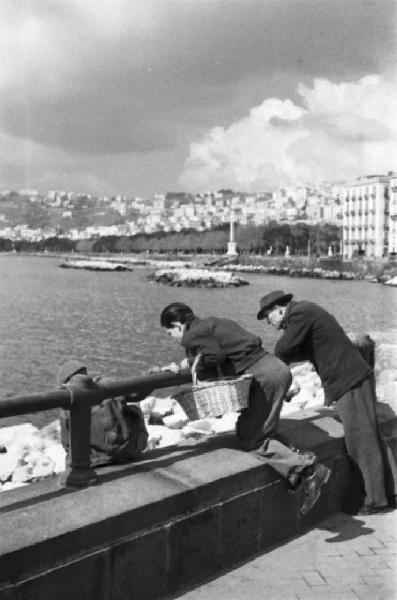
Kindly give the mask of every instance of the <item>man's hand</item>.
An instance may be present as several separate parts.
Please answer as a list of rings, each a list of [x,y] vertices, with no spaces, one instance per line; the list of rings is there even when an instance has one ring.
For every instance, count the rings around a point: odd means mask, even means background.
[[[156,366],[152,367],[149,371],[149,373],[170,372],[175,373],[173,374],[178,374],[183,370],[189,368],[189,365],[187,359],[183,359],[179,366],[177,363],[173,362],[167,365],[161,366],[163,367]]]

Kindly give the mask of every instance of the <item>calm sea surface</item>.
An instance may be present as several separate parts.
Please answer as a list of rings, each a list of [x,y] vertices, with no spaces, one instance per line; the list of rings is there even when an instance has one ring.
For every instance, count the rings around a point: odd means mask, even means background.
[[[70,358],[78,358],[84,361],[92,372],[121,377],[127,377],[144,373],[152,366],[181,360],[184,351],[160,328],[159,319],[162,308],[172,301],[182,301],[191,305],[199,316],[225,316],[236,320],[248,329],[262,336],[265,348],[272,350],[278,334],[267,325],[256,320],[259,297],[276,288],[293,293],[297,299],[307,299],[317,302],[334,314],[349,332],[370,332],[379,337],[397,340],[397,289],[361,281],[341,282],[262,275],[243,275],[252,284],[241,288],[209,290],[174,288],[146,281],[149,270],[136,268],[133,272],[95,272],[58,269],[59,260],[53,258],[0,255],[0,398],[48,390],[56,386],[56,374],[60,364]]]

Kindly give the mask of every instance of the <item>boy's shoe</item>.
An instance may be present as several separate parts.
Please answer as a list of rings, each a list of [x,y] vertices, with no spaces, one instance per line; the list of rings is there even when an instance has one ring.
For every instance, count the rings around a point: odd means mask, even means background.
[[[320,497],[322,486],[328,482],[331,474],[331,469],[320,463],[315,465],[305,474],[303,474],[304,497],[300,509],[301,514],[306,514],[314,505]]]

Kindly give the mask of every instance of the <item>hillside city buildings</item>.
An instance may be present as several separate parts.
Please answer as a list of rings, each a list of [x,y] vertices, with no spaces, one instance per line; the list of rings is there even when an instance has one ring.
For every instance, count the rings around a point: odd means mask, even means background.
[[[230,190],[192,194],[179,193],[155,194],[153,198],[97,197],[64,191],[50,191],[45,197],[32,190],[0,193],[0,237],[14,240],[25,239],[34,241],[55,236],[67,237],[73,240],[87,239],[104,236],[136,235],[140,233],[169,232],[191,229],[202,231],[230,222],[232,213],[235,224],[243,226],[265,224],[273,221],[290,223],[299,222],[314,224],[328,222],[341,227],[341,245],[344,258],[350,258],[356,254],[371,257],[383,257],[397,252],[397,172],[386,175],[368,175],[349,182],[328,183],[312,186],[293,186],[280,188],[271,192],[253,194],[235,193]],[[33,225],[27,221],[22,222],[25,214],[34,222],[41,215],[45,216],[45,225]],[[27,205],[17,219],[18,205],[22,198]]]

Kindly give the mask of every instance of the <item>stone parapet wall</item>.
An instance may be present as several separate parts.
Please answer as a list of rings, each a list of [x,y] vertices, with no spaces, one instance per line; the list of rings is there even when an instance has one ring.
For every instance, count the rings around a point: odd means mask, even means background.
[[[153,450],[139,463],[100,469],[98,486],[73,492],[58,489],[53,478],[1,494],[0,502],[3,518],[0,522],[0,600],[66,599],[85,600],[148,600],[164,597],[188,585],[197,583],[298,534],[340,508],[342,501],[348,497],[352,500],[358,487],[345,452],[342,427],[331,409],[323,408],[289,415],[282,423],[281,432],[297,447],[313,450],[333,471],[331,479],[315,508],[303,517],[299,512],[300,496],[288,492],[286,484],[255,456],[238,450],[235,435],[225,434],[186,444],[176,449]],[[380,413],[382,431],[391,447],[397,438],[397,422],[395,416],[388,407]]]

